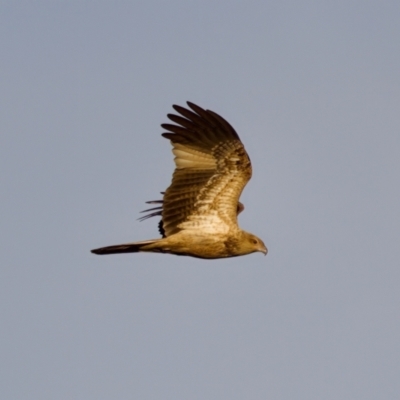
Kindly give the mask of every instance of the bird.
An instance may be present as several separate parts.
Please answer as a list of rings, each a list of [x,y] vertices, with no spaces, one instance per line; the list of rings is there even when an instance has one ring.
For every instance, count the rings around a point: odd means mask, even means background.
[[[226,120],[216,113],[188,101],[187,108],[177,105],[172,106],[177,113],[166,115],[172,123],[160,124],[167,131],[161,135],[170,140],[174,156],[175,168],[170,186],[162,194],[162,200],[147,201],[148,204],[157,204],[157,206],[141,212],[148,214],[139,219],[143,220],[157,216],[161,217],[158,227],[161,238],[109,246],[91,250],[92,253],[100,255],[108,254],[146,252],[172,254],[182,256],[189,256],[202,259],[220,259],[245,255],[256,252],[267,254],[268,250],[263,241],[254,234],[244,231],[238,226],[237,215],[245,209],[239,198],[245,186],[252,176],[252,168],[250,159],[236,131]]]

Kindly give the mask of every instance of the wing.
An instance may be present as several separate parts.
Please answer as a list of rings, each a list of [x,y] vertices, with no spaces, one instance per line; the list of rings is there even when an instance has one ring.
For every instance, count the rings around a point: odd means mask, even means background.
[[[233,229],[238,229],[237,223],[238,201],[244,187],[251,177],[252,172],[250,160],[239,137],[231,125],[217,114],[209,110],[204,110],[195,104],[188,102],[189,109],[174,105],[173,107],[181,116],[169,114],[168,118],[176,124],[161,124],[168,132],[162,135],[171,140],[176,166],[171,184],[164,194],[162,205],[162,219],[161,230],[167,237],[184,229],[197,230],[209,233],[225,233]]]
[[[139,213],[150,213],[137,219],[140,221],[143,221],[155,216],[160,216],[162,217],[163,204],[163,200],[153,200],[151,201],[147,201],[146,204],[161,204],[161,205],[148,209],[142,211]],[[158,226],[159,232],[162,236],[162,237],[166,237],[165,232],[163,228],[163,223],[162,218],[159,222]],[[245,207],[244,204],[239,201],[238,200],[237,207],[237,215],[238,215],[243,211]],[[165,191],[160,193],[164,195]]]

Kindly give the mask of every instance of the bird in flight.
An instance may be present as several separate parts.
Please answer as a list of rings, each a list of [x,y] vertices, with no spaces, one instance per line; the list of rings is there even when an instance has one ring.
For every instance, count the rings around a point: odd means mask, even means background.
[[[156,216],[161,216],[159,227],[161,238],[104,247],[92,250],[93,254],[105,254],[147,252],[165,253],[189,256],[205,259],[217,259],[245,255],[255,252],[261,252],[266,255],[268,250],[261,239],[254,235],[241,229],[238,225],[237,216],[245,207],[239,202],[239,198],[252,173],[251,162],[237,133],[227,121],[211,110],[206,110],[188,101],[189,109],[174,104],[173,109],[181,115],[168,114],[168,118],[175,124],[161,124],[166,131],[162,136],[170,140],[173,147],[172,151],[175,156],[175,169],[170,186],[163,193],[163,200],[150,201],[146,203],[159,205],[144,212],[151,212],[140,219]]]

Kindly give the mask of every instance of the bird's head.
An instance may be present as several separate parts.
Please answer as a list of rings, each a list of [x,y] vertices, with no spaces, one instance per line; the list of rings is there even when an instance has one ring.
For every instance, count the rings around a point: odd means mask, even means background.
[[[242,232],[242,237],[240,241],[240,250],[243,254],[247,254],[255,252],[262,252],[265,256],[268,252],[267,248],[261,239],[254,235],[250,233],[243,231]]]

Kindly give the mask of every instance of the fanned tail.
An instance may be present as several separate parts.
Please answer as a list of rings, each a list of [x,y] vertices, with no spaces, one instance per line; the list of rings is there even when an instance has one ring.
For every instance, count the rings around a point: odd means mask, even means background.
[[[124,253],[134,253],[142,251],[142,248],[146,246],[155,243],[161,239],[153,239],[139,242],[122,244],[109,246],[91,250],[92,253],[99,255],[113,254]]]

